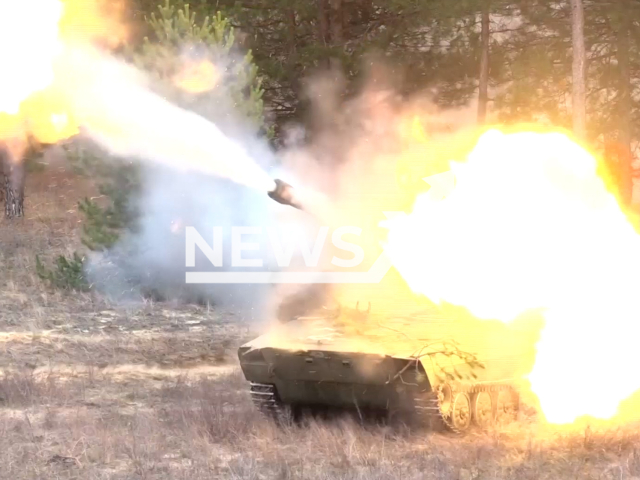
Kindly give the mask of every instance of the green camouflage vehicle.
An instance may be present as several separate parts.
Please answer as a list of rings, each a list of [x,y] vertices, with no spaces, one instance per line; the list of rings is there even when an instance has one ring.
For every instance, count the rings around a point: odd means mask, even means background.
[[[300,410],[330,407],[363,411],[382,411],[389,415],[410,414],[431,428],[445,428],[455,432],[463,432],[473,425],[484,429],[494,422],[513,419],[519,410],[518,383],[523,374],[530,370],[534,341],[530,331],[521,331],[498,322],[483,322],[472,319],[445,318],[435,311],[403,316],[378,316],[357,310],[344,313],[339,311],[312,317],[302,317],[276,326],[269,332],[240,347],[239,356],[242,372],[249,383],[252,399],[261,412],[274,418],[288,417]]]

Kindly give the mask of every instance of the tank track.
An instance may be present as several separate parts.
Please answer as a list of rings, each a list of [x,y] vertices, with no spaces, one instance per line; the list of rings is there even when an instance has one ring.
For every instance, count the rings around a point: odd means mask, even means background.
[[[437,431],[447,430],[456,434],[463,434],[466,430],[461,430],[456,427],[452,421],[450,413],[443,410],[439,394],[439,390],[435,390],[422,395],[415,398],[414,408],[420,417],[430,429]],[[515,410],[519,411],[519,396],[516,390],[512,386],[503,384],[476,384],[474,385],[459,385],[451,386],[452,397],[459,393],[466,393],[473,401],[473,395],[482,392],[487,392],[491,394],[493,406],[493,414],[496,415],[496,398],[500,391],[508,391],[518,399],[518,403]]]
[[[466,429],[462,430],[456,427],[451,417],[451,413],[443,409],[441,401],[440,390],[423,393],[414,398],[414,408],[423,424],[434,431],[448,431],[458,434],[464,434]],[[263,384],[250,382],[250,394],[254,405],[265,417],[280,424],[287,424],[291,422],[293,417],[290,407],[279,400],[275,386],[271,384]],[[487,392],[491,394],[495,416],[497,394],[502,391],[509,391],[517,398],[517,392],[511,385],[497,384],[477,384],[475,385],[461,385],[451,386],[452,397],[460,393],[466,393],[472,400],[474,394],[481,392]]]
[[[275,386],[271,384],[263,384],[250,382],[250,393],[252,401],[256,408],[266,417],[271,420],[275,420],[279,423],[287,423],[291,418],[290,409],[279,400]]]
[[[441,408],[439,400],[435,392],[431,392],[422,396],[415,398],[415,403],[414,407],[422,423],[430,429],[434,431],[441,431],[452,427],[446,419]]]

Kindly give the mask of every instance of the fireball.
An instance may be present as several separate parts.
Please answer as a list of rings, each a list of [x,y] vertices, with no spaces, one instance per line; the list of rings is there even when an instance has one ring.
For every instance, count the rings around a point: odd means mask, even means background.
[[[640,237],[598,173],[598,162],[590,153],[563,134],[524,132],[507,134],[494,130],[485,133],[465,159],[450,162],[456,184],[442,201],[434,201],[427,193],[417,197],[412,213],[389,220],[386,225],[389,230],[385,250],[412,290],[436,302],[444,302],[465,307],[478,318],[511,322],[528,311],[537,310],[544,316],[545,325],[538,343],[536,361],[529,380],[547,421],[559,424],[571,423],[583,416],[604,419],[614,418],[621,402],[640,389],[640,375],[634,367],[640,362],[640,351],[636,345],[640,329],[640,303],[636,299],[640,286]]]
[[[221,75],[219,71],[211,61],[207,60],[199,61],[187,61],[174,77],[173,81],[175,85],[184,91],[195,94],[205,93],[214,89],[221,79]]]
[[[56,0],[23,0],[12,2],[3,2],[0,8],[0,14],[5,21],[0,29],[0,62],[5,72],[0,80],[0,111],[13,115],[18,114],[21,102],[27,99],[32,93],[46,88],[54,79],[52,62],[62,49],[59,40],[58,23],[63,15],[63,4]],[[30,18],[28,29],[26,23],[18,20]],[[32,14],[38,12],[37,16]]]
[[[103,0],[22,0],[1,2],[0,17],[4,19],[3,26],[0,30],[0,60],[4,73],[0,79],[0,140],[23,141],[30,135],[41,143],[53,143],[78,133],[78,126],[74,123],[65,86],[58,78],[57,64],[67,53],[70,46],[102,44],[108,46],[119,44],[125,37],[126,31],[118,16],[122,13],[123,2],[107,2]]]

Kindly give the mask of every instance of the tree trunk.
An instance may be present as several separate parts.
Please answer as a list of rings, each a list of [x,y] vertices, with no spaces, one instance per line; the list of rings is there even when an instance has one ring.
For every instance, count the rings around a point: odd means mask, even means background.
[[[373,0],[358,0],[357,4],[359,11],[360,19],[363,25],[368,24],[371,20],[373,12]]]
[[[334,46],[342,46],[344,42],[343,15],[343,7],[342,0],[330,0],[331,10],[330,22],[331,30],[331,44]]]
[[[25,174],[26,172],[24,162],[14,160],[13,156],[6,147],[0,154],[1,156],[2,169],[4,177],[4,184],[5,216],[10,219],[24,216],[24,192]]]
[[[318,38],[320,46],[324,47],[328,46],[330,42],[329,35],[329,23],[328,0],[317,0],[318,12]],[[330,59],[327,57],[321,60],[320,64],[326,68],[330,68]]]
[[[620,148],[620,154],[618,158],[618,168],[620,176],[620,193],[622,202],[627,205],[631,204],[633,189],[632,162],[633,158],[631,147],[632,138],[631,127],[631,79],[629,55],[629,36],[630,32],[629,9],[626,1],[620,1],[621,23],[617,40],[617,59],[619,71],[618,112],[619,127],[618,132],[618,140]]]
[[[289,21],[291,30],[289,33],[289,49],[292,56],[295,56],[297,48],[297,26],[296,13],[294,9],[290,9],[288,13]]]
[[[320,45],[327,45],[329,42],[329,30],[328,9],[327,0],[317,0],[318,10],[318,37]]]
[[[581,140],[586,140],[586,54],[584,36],[584,13],[582,0],[571,0],[572,16],[572,31],[573,65],[572,74],[573,78],[572,93],[573,129],[575,136]]]
[[[480,62],[479,85],[477,123],[483,125],[486,121],[488,98],[489,64],[490,25],[489,5],[485,5],[481,14],[481,53]]]

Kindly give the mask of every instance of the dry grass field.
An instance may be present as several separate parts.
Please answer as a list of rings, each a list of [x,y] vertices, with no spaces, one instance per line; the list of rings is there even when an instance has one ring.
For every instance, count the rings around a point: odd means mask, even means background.
[[[276,429],[254,411],[234,353],[238,345],[257,332],[241,318],[213,309],[155,304],[141,301],[139,305],[116,306],[92,295],[66,294],[49,290],[35,275],[35,255],[47,252],[50,260],[56,254],[73,252],[78,246],[79,215],[75,204],[80,197],[92,194],[91,186],[54,166],[30,176],[27,187],[27,218],[11,222],[0,220],[0,479],[195,479],[216,478],[247,479],[539,479],[640,479],[640,425],[561,429],[545,426],[531,414],[522,414],[519,422],[484,433],[473,432],[463,438],[430,432],[410,425],[363,425],[349,417]],[[604,388],[598,378],[577,395],[588,395],[591,389]]]

